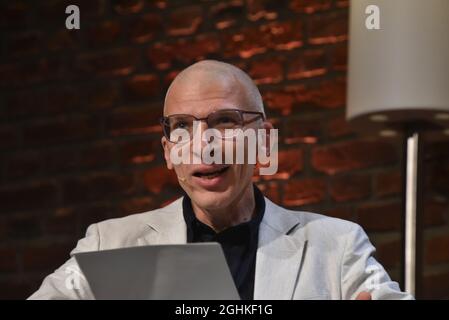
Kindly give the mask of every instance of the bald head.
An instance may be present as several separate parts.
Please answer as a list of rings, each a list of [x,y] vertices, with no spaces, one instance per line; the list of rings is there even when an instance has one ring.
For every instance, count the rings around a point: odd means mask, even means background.
[[[234,106],[250,111],[257,111],[264,112],[263,103],[262,98],[258,89],[250,77],[242,70],[230,64],[213,60],[203,60],[192,65],[180,72],[170,85],[165,98],[164,107],[164,115],[181,112],[178,108],[182,108],[182,104],[188,103],[192,104],[196,101],[205,101],[210,100],[211,102],[225,100],[234,101],[239,104]]]

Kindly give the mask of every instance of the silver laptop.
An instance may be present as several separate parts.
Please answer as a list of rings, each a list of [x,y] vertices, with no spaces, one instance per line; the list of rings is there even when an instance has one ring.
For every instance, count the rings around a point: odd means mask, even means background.
[[[155,245],[124,248],[75,254],[75,258],[81,270],[84,274],[96,299],[136,299],[140,300],[157,299],[201,300],[205,299],[218,300],[224,299],[235,300],[240,299],[224,256],[221,246],[217,243],[190,243],[192,244],[168,245]]]

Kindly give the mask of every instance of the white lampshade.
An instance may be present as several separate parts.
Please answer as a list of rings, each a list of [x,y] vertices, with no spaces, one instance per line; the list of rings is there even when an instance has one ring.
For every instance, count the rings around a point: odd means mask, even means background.
[[[388,127],[398,128],[402,123],[427,123],[443,132],[449,128],[449,0],[352,0],[350,8],[350,24],[347,117],[356,127],[368,130],[378,130]],[[367,29],[365,22],[369,15],[365,11],[369,5],[376,5],[380,10],[380,29]]]

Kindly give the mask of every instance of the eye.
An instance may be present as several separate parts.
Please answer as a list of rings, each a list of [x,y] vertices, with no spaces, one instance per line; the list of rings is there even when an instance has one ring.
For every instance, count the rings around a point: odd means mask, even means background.
[[[223,116],[219,118],[217,122],[220,123],[230,123],[235,122],[235,120],[227,116]]]
[[[179,129],[189,129],[189,122],[184,120],[176,120],[172,125],[172,130]]]

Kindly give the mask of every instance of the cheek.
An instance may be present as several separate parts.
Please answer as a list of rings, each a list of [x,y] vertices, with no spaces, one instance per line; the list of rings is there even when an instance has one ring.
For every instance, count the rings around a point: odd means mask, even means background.
[[[244,183],[247,179],[251,179],[253,175],[254,165],[234,165],[233,168],[233,177],[236,181],[238,183]]]

